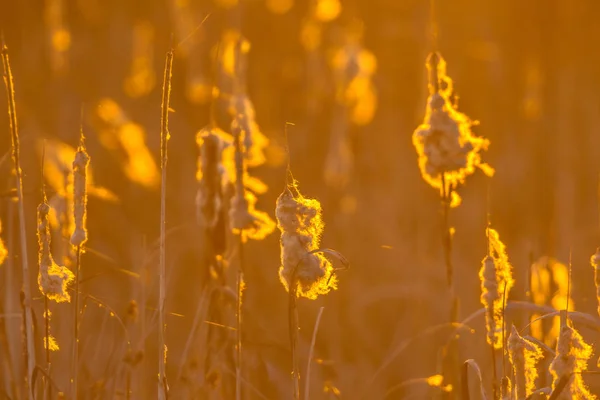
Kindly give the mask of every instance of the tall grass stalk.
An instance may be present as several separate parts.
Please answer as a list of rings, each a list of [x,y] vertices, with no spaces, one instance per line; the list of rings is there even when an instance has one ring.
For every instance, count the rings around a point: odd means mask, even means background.
[[[242,299],[244,286],[243,275],[243,265],[244,261],[243,252],[243,231],[240,229],[238,247],[239,245],[239,263],[237,273],[237,304],[236,327],[236,400],[242,400],[242,377],[241,373],[242,363]],[[243,179],[240,175],[237,179]]]
[[[158,397],[161,400],[166,400],[168,388],[166,374],[166,364],[165,321],[165,309],[164,311],[166,292],[166,188],[167,166],[167,143],[169,138],[168,121],[168,117],[170,100],[173,54],[173,49],[171,48],[166,55],[163,84],[161,110],[161,194],[160,237],[159,286],[158,323],[158,334],[159,356],[158,370],[159,374]]]
[[[305,381],[304,396],[304,400],[309,400],[310,384],[310,374],[311,366],[314,354],[314,350],[316,342],[316,338],[324,308],[325,307],[320,307],[316,320],[312,336],[307,364]]]
[[[8,48],[2,40],[2,58],[4,70],[4,80],[6,88],[10,129],[12,145],[12,158],[16,174],[16,189],[17,193],[20,237],[22,266],[24,316],[26,351],[25,358],[27,373],[26,379],[27,397],[31,400],[33,400],[33,393],[29,387],[31,381],[36,360],[33,332],[33,321],[31,305],[32,303],[26,238],[25,215],[24,211],[22,170],[20,164],[20,150],[18,132],[16,109],[14,84],[12,72],[9,59]]]
[[[292,274],[292,279],[290,280],[289,293],[289,304],[288,308],[289,328],[289,333],[291,349],[292,372],[293,386],[293,400],[300,400],[299,381],[300,379],[299,372],[297,348],[299,324],[298,322],[297,299],[297,293],[298,285],[296,273],[297,271],[297,267]]]

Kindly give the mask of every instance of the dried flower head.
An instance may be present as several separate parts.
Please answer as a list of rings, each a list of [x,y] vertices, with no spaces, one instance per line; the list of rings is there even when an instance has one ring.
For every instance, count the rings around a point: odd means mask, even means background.
[[[244,185],[244,179],[246,175],[244,157],[244,146],[241,139],[243,130],[242,131],[243,124],[239,123],[232,128],[234,133],[235,153],[236,179],[236,190],[235,194],[232,198],[229,213],[231,229],[235,232],[244,232],[243,237],[257,240],[261,240],[274,231],[276,225],[266,213],[255,209],[256,197],[251,193],[247,191]]]
[[[73,273],[67,268],[56,264],[52,257],[50,247],[50,229],[48,221],[48,215],[50,208],[44,197],[44,201],[38,207],[38,228],[37,232],[39,249],[38,254],[39,267],[38,284],[41,292],[51,300],[58,302],[70,302],[70,296],[67,290],[67,286],[73,281],[74,277]]]
[[[543,357],[542,349],[536,344],[520,336],[516,328],[513,325],[511,333],[508,339],[508,350],[510,361],[513,366],[515,383],[513,397],[517,399],[523,399],[530,395],[535,389],[535,381],[539,375],[536,366],[537,362]]]
[[[265,163],[266,159],[264,153],[265,148],[269,145],[269,140],[261,131],[256,121],[256,114],[252,102],[245,93],[241,93],[230,96],[230,106],[229,113],[233,116],[232,129],[233,134],[237,130],[241,130],[243,138],[242,140],[244,148],[246,149],[244,156],[247,167],[251,168],[259,166]]]
[[[592,354],[593,350],[591,346],[585,343],[579,332],[567,324],[561,327],[560,334],[558,338],[556,350],[556,355],[549,368],[553,378],[553,390],[561,379],[569,379],[567,385],[556,399],[559,400],[587,400],[596,399],[597,397],[591,394],[584,382],[581,373],[586,370],[588,361]]]
[[[502,308],[505,301],[504,294],[508,295],[514,283],[512,276],[512,267],[509,262],[506,252],[505,245],[500,241],[498,233],[494,229],[488,228],[487,233],[489,244],[488,254],[483,260],[479,275],[480,276],[482,293],[480,299],[486,310],[486,320],[487,342],[496,349],[502,348]]]
[[[83,144],[83,139],[75,155],[73,163],[73,169],[74,183],[73,188],[74,210],[74,214],[75,229],[71,237],[71,244],[74,246],[80,246],[87,241],[86,219],[87,215],[87,169],[90,159]]]
[[[428,58],[426,65],[429,70],[429,94],[424,121],[413,133],[413,142],[418,154],[418,160],[421,173],[426,182],[436,189],[443,190],[442,183],[445,179],[446,189],[464,183],[466,177],[474,173],[475,168],[480,168],[487,176],[492,176],[494,172],[493,168],[482,162],[480,152],[488,148],[489,140],[474,136],[470,128],[475,124],[466,115],[459,112],[451,101],[452,91],[452,80],[446,74],[446,63],[439,53],[431,53]],[[457,206],[460,202],[458,195],[454,194],[452,205]]]
[[[594,269],[595,283],[596,291],[598,306],[598,313],[600,316],[600,247],[599,247],[594,255],[592,255],[591,260],[590,259],[591,264]],[[0,259],[1,261],[1,257],[0,255]]]
[[[279,271],[280,279],[287,291],[295,283],[298,296],[314,299],[319,295],[326,294],[332,289],[337,289],[337,281],[331,264],[322,254],[313,252],[319,248],[320,239],[324,226],[321,216],[321,205],[317,200],[305,198],[297,190],[296,186],[286,188],[278,198],[276,204],[276,215],[281,235],[280,243],[281,247],[281,265]],[[292,191],[296,192],[295,196]]]

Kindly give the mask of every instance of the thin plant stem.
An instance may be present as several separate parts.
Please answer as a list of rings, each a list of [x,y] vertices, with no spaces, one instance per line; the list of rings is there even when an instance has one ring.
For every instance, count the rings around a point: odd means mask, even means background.
[[[30,389],[31,380],[36,362],[36,358],[33,331],[33,321],[31,305],[31,293],[26,236],[25,218],[23,194],[23,180],[20,162],[20,150],[16,110],[15,94],[13,77],[8,54],[8,48],[3,41],[2,46],[2,58],[4,70],[4,79],[6,88],[10,130],[12,145],[12,157],[16,174],[16,186],[18,203],[18,207],[22,268],[23,292],[23,308],[24,316],[26,352],[25,358],[27,373],[26,379],[27,397],[31,400],[33,400],[33,393]]]
[[[243,265],[244,261],[243,252],[243,231],[240,229],[238,247],[239,245],[239,264],[237,274],[237,307],[236,330],[236,385],[236,400],[241,400],[242,396],[242,377],[241,373],[242,363],[242,306],[243,284]]]
[[[168,121],[168,117],[170,100],[173,54],[172,48],[167,52],[165,64],[162,95],[161,112],[161,193],[160,240],[159,283],[158,326],[158,340],[159,350],[158,375],[159,379],[158,392],[158,398],[161,400],[166,400],[168,388],[166,374],[166,353],[165,332],[166,328],[165,315],[166,281],[166,189],[167,167],[167,144],[169,136]]]
[[[46,295],[44,298],[44,311],[45,333],[45,342],[46,370],[47,374],[51,377],[51,367],[50,334],[50,320],[48,296]],[[48,383],[48,389],[50,392],[50,383]]]
[[[79,244],[76,249],[76,256],[75,275],[74,279],[75,283],[74,294],[74,307],[73,330],[73,344],[72,349],[71,372],[71,395],[73,399],[77,399],[78,389],[78,380],[79,336],[79,311],[80,291],[79,287],[81,278],[80,274],[81,268],[81,256],[82,248]]]
[[[299,383],[300,378],[299,373],[297,354],[298,326],[297,297],[297,287],[296,268],[293,272],[289,290],[289,306],[288,310],[289,320],[289,331],[291,350],[292,371],[293,385],[293,400],[300,400]]]
[[[316,342],[316,338],[324,308],[325,307],[320,307],[316,320],[312,336],[307,365],[306,372],[305,383],[304,396],[304,400],[309,400],[310,384],[310,374],[311,366],[314,354],[314,350]]]

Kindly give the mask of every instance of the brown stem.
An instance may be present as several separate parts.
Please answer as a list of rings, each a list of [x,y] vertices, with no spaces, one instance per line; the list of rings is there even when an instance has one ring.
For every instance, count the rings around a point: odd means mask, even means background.
[[[294,400],[300,400],[299,385],[299,371],[297,355],[298,325],[298,317],[296,301],[297,299],[297,288],[296,269],[294,269],[290,282],[289,293],[289,307],[288,311],[289,321],[289,331],[291,351],[293,386],[293,395]]]
[[[31,400],[33,400],[33,393],[30,389],[31,380],[36,362],[33,327],[33,319],[31,305],[32,301],[31,298],[30,279],[27,250],[24,206],[23,193],[23,180],[20,162],[20,150],[17,121],[14,82],[9,60],[8,49],[2,39],[2,58],[4,70],[4,79],[6,88],[10,129],[12,145],[12,157],[16,174],[16,184],[18,203],[18,207],[22,268],[23,292],[23,313],[25,329],[25,361],[27,372],[26,380],[27,392],[27,397]]]

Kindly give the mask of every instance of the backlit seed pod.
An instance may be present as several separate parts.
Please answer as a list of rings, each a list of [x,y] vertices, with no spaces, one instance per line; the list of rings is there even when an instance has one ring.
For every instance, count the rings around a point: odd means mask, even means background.
[[[451,100],[452,92],[452,81],[446,74],[446,63],[439,53],[433,53],[428,56],[427,67],[430,71],[429,78],[429,88],[430,94],[427,101],[426,111],[423,123],[414,131],[412,140],[418,154],[418,161],[422,176],[427,183],[436,189],[443,190],[442,182],[445,181],[446,186],[445,190],[463,183],[468,176],[474,173],[476,168],[480,168],[487,176],[492,176],[494,172],[493,168],[482,162],[480,152],[487,149],[489,140],[473,135],[471,128],[475,123],[464,114],[458,111]],[[460,205],[460,198],[454,192],[452,206]]]
[[[513,366],[514,374],[514,393],[513,398],[519,399],[523,399],[530,395],[535,389],[535,381],[539,375],[536,366],[537,362],[543,357],[542,349],[535,343],[520,336],[516,328],[513,326],[509,337],[507,346],[510,360]]]
[[[558,338],[556,350],[556,355],[549,368],[553,378],[552,386],[554,390],[562,379],[568,379],[567,385],[556,399],[559,400],[587,400],[596,399],[597,397],[591,394],[585,384],[581,373],[587,370],[587,363],[592,354],[593,350],[591,346],[585,342],[579,333],[567,323],[561,327],[560,334]]]
[[[505,245],[500,241],[498,233],[494,229],[488,228],[487,232],[489,243],[488,255],[484,259],[479,274],[481,282],[482,293],[480,299],[486,310],[486,320],[487,342],[496,349],[502,348],[502,307],[505,302],[504,295],[508,295],[514,283],[512,276],[512,267],[509,262],[506,252]]]
[[[73,164],[74,186],[73,185],[74,195],[74,215],[75,229],[71,237],[71,244],[74,246],[82,246],[87,240],[86,219],[87,215],[87,169],[90,159],[82,142],[77,150]]]
[[[229,213],[230,223],[231,229],[235,232],[243,232],[245,237],[256,240],[261,240],[271,233],[275,228],[275,224],[267,214],[255,209],[256,197],[251,193],[246,190],[244,182],[246,175],[244,160],[244,147],[242,143],[242,132],[241,123],[234,125],[235,165],[236,169],[235,194],[231,199]]]
[[[292,284],[296,284],[297,295],[311,299],[316,299],[319,295],[326,294],[332,289],[337,289],[337,281],[331,264],[321,253],[311,253],[319,248],[320,239],[324,226],[321,216],[321,205],[317,200],[305,198],[293,187],[297,194],[293,194],[291,188],[286,188],[282,194],[278,197],[276,205],[276,215],[281,235],[280,243],[281,253],[281,265],[279,271],[280,280],[288,292]]]
[[[38,258],[39,266],[38,283],[41,293],[48,297],[48,299],[56,301],[57,303],[70,301],[70,296],[67,290],[67,286],[73,281],[74,275],[68,268],[57,265],[53,259],[50,248],[50,228],[48,220],[48,215],[50,208],[44,197],[44,201],[38,206],[38,214],[37,218],[38,226],[37,232],[38,240]]]

